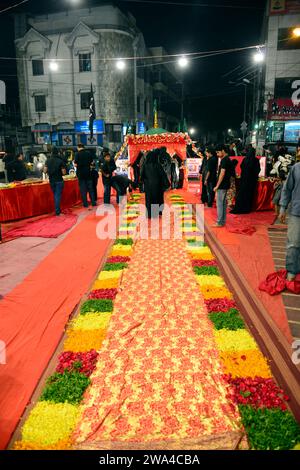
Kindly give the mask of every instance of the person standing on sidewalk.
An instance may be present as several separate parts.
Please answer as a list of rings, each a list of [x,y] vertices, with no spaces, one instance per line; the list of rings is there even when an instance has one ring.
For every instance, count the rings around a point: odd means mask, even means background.
[[[286,215],[288,206],[290,206],[288,221],[287,246],[286,262],[287,276],[287,280],[290,281],[294,280],[297,274],[300,273],[300,163],[296,163],[291,169],[282,190],[280,201],[280,219],[281,223],[286,223]]]
[[[221,227],[225,226],[226,220],[227,198],[227,192],[230,187],[230,181],[232,174],[232,164],[230,159],[228,155],[228,150],[226,145],[219,145],[216,150],[217,153],[217,157],[221,159],[221,162],[219,166],[218,179],[217,183],[214,189],[216,194],[217,208],[217,221],[214,227]]]
[[[207,159],[207,168],[205,184],[206,185],[208,201],[208,207],[213,207],[213,203],[215,198],[214,188],[216,184],[217,180],[218,159],[213,148],[212,147],[208,147],[205,152]]]
[[[88,207],[87,193],[89,193],[92,205],[92,206],[96,206],[96,202],[93,185],[91,167],[93,160],[91,153],[85,149],[83,144],[78,144],[77,148],[78,151],[75,157],[75,165],[77,168],[77,177],[79,182],[79,186],[84,207]]]
[[[60,206],[62,194],[64,186],[64,182],[63,177],[66,173],[66,167],[64,162],[60,156],[57,147],[53,147],[51,156],[46,160],[44,169],[44,173],[47,173],[49,177],[50,186],[53,193],[55,206],[55,212],[58,217],[61,213],[61,209]]]

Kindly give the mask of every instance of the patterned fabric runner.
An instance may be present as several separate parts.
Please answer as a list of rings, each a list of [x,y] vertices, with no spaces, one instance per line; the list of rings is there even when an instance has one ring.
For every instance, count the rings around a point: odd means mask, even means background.
[[[185,246],[185,242],[181,240],[140,240],[136,244],[129,267],[124,273],[120,291],[116,298],[108,332],[100,351],[96,369],[91,378],[92,382],[85,394],[82,417],[72,437],[79,448],[107,448],[136,445],[159,447],[160,443],[174,442],[182,448],[191,441],[191,449],[201,445],[201,440],[216,440],[215,444],[210,444],[211,448],[233,448],[242,432],[237,407],[227,400],[228,387],[225,383],[211,324],[208,319],[205,305],[197,284]]]

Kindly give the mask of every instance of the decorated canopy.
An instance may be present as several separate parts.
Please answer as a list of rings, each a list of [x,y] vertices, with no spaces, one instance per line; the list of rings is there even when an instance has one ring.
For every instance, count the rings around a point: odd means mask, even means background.
[[[149,151],[157,148],[166,147],[169,154],[172,155],[176,153],[182,160],[186,160],[186,149],[187,145],[192,144],[192,140],[187,133],[169,133],[163,129],[155,128],[149,130],[146,134],[132,135],[126,136],[124,144],[118,153],[118,157],[124,153],[126,148],[128,148],[128,157],[130,165],[134,162],[141,151]]]

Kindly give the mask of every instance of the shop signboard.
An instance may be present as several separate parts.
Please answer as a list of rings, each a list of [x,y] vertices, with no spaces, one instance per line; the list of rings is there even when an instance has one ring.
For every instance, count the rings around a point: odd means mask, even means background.
[[[273,126],[273,134],[272,141],[275,142],[283,141],[284,135],[284,130],[285,126],[284,122],[275,122]]]
[[[294,120],[300,120],[300,104],[294,104],[292,99],[273,99],[269,100],[268,109],[268,119],[271,120],[285,121]]]
[[[276,15],[291,14],[300,13],[300,0],[270,0],[270,15]]]
[[[77,133],[81,133],[90,134],[89,126],[89,122],[88,120],[86,121],[75,121],[74,126],[75,132]],[[94,134],[100,133],[104,133],[105,129],[104,120],[95,120],[93,124],[93,130]]]
[[[138,121],[137,124],[136,129],[136,133],[139,134],[145,134],[146,132],[146,126],[145,122],[142,122]]]
[[[199,174],[201,163],[201,159],[199,158],[187,158],[187,166],[188,178],[196,178],[200,175]]]
[[[72,147],[74,144],[74,135],[70,133],[59,134],[59,142],[61,146],[68,147]]]
[[[285,124],[284,137],[284,141],[288,143],[298,143],[298,142],[300,138],[300,119],[299,121],[295,121],[291,122]]]

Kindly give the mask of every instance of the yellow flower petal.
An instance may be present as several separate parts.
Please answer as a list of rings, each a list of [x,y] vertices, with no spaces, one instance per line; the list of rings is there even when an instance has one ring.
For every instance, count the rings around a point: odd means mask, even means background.
[[[105,280],[96,280],[92,287],[92,290],[103,289],[118,288],[119,284],[119,279],[109,279]]]
[[[219,351],[230,351],[235,352],[233,351],[253,350],[257,350],[258,347],[255,341],[248,331],[241,329],[236,331],[232,331],[224,329],[219,330],[214,330],[214,334]],[[226,315],[226,313],[223,314]]]
[[[103,312],[101,313],[97,312],[95,313],[91,313],[83,315],[79,315],[76,319],[71,322],[70,327],[71,330],[93,330],[106,329],[109,323],[111,316],[111,312]]]
[[[103,271],[99,274],[98,279],[99,281],[104,280],[118,279],[122,276],[123,272],[123,270],[120,270],[116,271]]]
[[[66,403],[60,403],[38,402],[30,414],[22,429],[22,442],[29,442],[35,445],[50,446],[55,444],[62,440],[68,439],[75,427],[79,414],[79,407]]]
[[[221,352],[220,356],[223,363],[224,370],[226,374],[231,374],[233,378],[240,377],[249,377],[254,378],[256,377],[271,378],[272,374],[266,359],[259,350],[244,350],[246,351],[232,352]]]
[[[222,287],[226,287],[223,278],[217,275],[197,275],[195,276],[197,281],[200,286],[207,286]]]
[[[233,297],[231,293],[227,288],[223,287],[206,286],[202,286],[201,285],[200,290],[205,300],[217,298],[223,298],[225,297],[229,299],[232,299]]]
[[[129,245],[114,245],[114,246],[111,251],[110,256],[131,256],[133,251],[131,246]]]
[[[190,252],[190,255],[192,259],[210,260],[214,260],[215,258],[213,254],[211,253],[202,253],[194,252],[196,253]]]
[[[198,247],[188,246],[187,249],[187,251],[191,252],[194,256],[194,254],[205,255],[211,255],[212,253],[209,247],[206,246],[202,247]]]
[[[97,352],[101,347],[102,343],[105,338],[106,334],[106,329],[88,330],[76,330],[69,329],[67,332],[67,337],[64,343],[64,351],[81,352],[87,352],[94,348]]]

